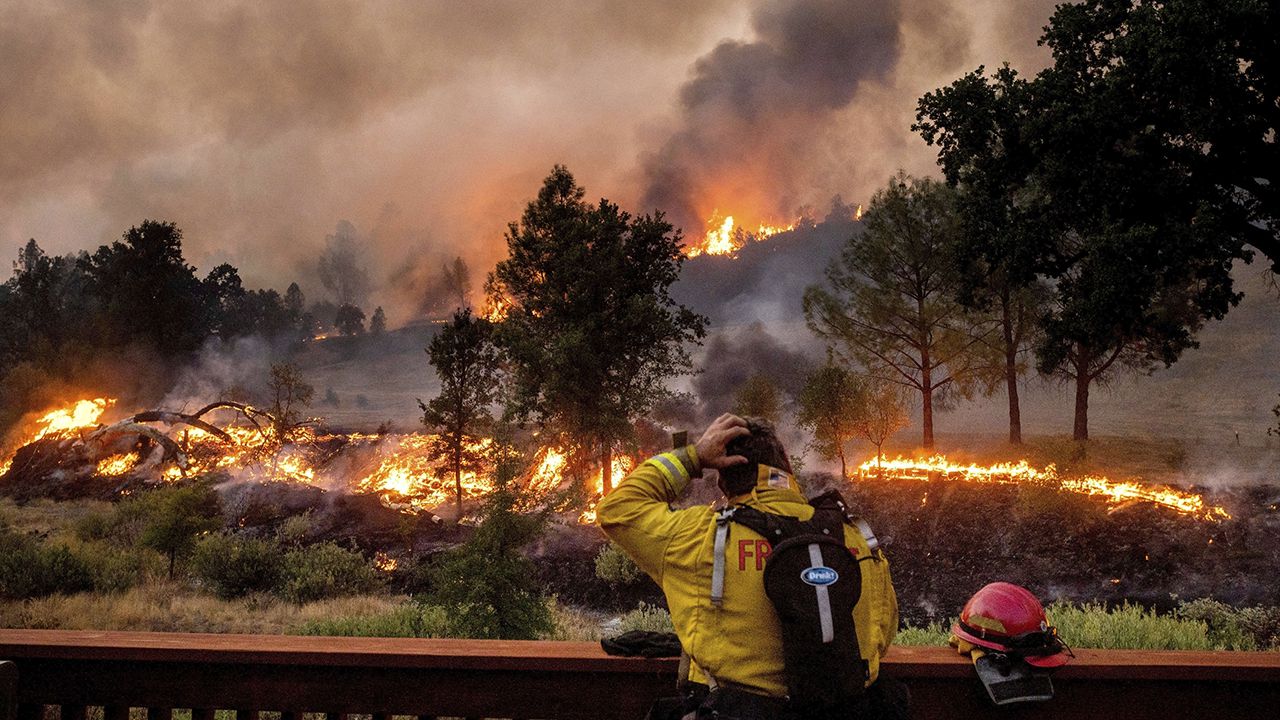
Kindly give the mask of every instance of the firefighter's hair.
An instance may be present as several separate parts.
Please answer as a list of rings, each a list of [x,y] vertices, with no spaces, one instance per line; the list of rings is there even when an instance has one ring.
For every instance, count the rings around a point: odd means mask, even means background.
[[[726,496],[733,496],[748,492],[755,486],[758,474],[758,466],[762,464],[780,469],[790,473],[792,469],[785,449],[780,441],[772,424],[760,418],[749,417],[745,419],[751,434],[733,439],[727,444],[726,455],[740,455],[747,458],[747,463],[719,470],[719,487]]]

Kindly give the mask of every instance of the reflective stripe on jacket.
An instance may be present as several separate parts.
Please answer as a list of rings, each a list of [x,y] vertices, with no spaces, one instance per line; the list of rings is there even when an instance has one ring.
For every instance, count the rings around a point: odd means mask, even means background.
[[[786,696],[779,622],[764,591],[763,568],[770,546],[763,537],[744,526],[732,523],[725,549],[725,598],[719,608],[710,602],[716,510],[708,505],[673,511],[670,505],[684,492],[692,476],[701,474],[693,445],[648,459],[601,501],[597,509],[599,525],[605,533],[663,588],[677,633],[693,662],[690,679],[705,683],[707,674],[716,682],[775,697]],[[879,553],[862,562],[862,595],[853,613],[862,655],[868,662],[871,683],[878,676],[879,660],[891,644],[898,626],[897,604],[886,559]],[[786,487],[764,474],[753,492],[729,499],[731,504],[743,504],[764,511],[809,520],[814,510],[793,485]],[[845,525],[845,544],[860,559],[869,557],[867,542],[856,528]]]

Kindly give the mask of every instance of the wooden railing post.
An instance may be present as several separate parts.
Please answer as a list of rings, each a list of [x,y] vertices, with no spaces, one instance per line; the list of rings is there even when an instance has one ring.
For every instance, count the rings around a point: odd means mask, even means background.
[[[0,661],[0,720],[15,720],[17,712],[17,692],[18,674],[17,667],[14,663],[7,661]]]

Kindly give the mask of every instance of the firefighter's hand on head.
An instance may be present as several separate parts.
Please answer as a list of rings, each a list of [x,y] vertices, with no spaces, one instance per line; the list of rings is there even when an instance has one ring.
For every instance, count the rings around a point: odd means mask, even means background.
[[[747,458],[739,455],[727,455],[726,445],[732,440],[750,434],[746,421],[740,417],[726,412],[715,420],[706,430],[696,444],[695,448],[699,464],[702,468],[723,469],[748,462]]]

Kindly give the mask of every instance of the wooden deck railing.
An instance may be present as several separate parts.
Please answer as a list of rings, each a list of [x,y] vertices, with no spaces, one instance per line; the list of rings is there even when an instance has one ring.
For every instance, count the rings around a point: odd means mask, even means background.
[[[0,630],[0,661],[12,661],[17,677],[13,691],[19,720],[37,720],[60,707],[62,720],[85,720],[90,708],[101,707],[103,720],[128,720],[131,709],[146,708],[146,720],[169,720],[173,709],[191,710],[191,720],[212,720],[216,710],[236,710],[236,720],[258,720],[261,712],[280,712],[280,720],[299,720],[302,713],[371,715],[373,720],[385,720],[392,715],[510,718],[643,718],[651,699],[672,692],[676,661],[609,658],[594,643],[384,639],[66,631]],[[1077,650],[1077,660],[1055,673],[1056,699],[1046,703],[997,710],[989,704],[969,664],[945,648],[894,647],[884,669],[908,684],[914,696],[914,718],[1010,717],[1083,719],[1109,716],[1125,720],[1225,717],[1234,720],[1280,717],[1280,653],[1155,652]],[[5,668],[0,664],[0,715],[5,708]]]

